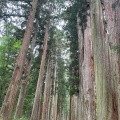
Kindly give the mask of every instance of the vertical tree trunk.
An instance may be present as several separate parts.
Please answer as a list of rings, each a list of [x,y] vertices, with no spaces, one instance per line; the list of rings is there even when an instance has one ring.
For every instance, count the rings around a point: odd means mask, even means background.
[[[78,40],[79,54],[79,101],[80,105],[78,106],[80,106],[78,116],[79,119],[81,120],[85,119],[83,118],[84,114],[84,105],[83,90],[83,80],[82,71],[82,67],[84,55],[84,40],[82,30],[82,26],[80,26],[80,22],[81,22],[79,17],[77,14],[77,21],[78,35]]]
[[[82,72],[81,76],[84,76],[82,77],[83,79],[83,85],[84,101],[84,120],[94,120],[96,119],[95,112],[95,108],[96,110],[95,106],[94,91],[94,85],[93,87],[94,77],[94,66],[93,62],[92,47],[91,29],[91,20],[89,14],[87,17],[87,23],[86,23],[87,25],[84,31],[84,58],[83,63],[81,67],[82,67]],[[90,11],[88,9],[87,13],[88,11],[88,15]]]
[[[118,97],[118,120],[120,120],[120,83],[118,86],[118,95],[117,93]]]
[[[80,111],[79,119],[90,120],[95,120],[96,118],[95,113],[96,109],[95,106],[94,89],[94,84],[93,86],[94,78],[94,66],[93,62],[92,47],[91,29],[91,20],[89,14],[87,17],[87,23],[86,29],[85,27],[83,32],[82,30],[82,26],[80,26],[80,22],[81,22],[79,17],[77,16],[78,33],[79,50],[79,68],[80,84],[80,96],[79,96],[81,100],[80,101],[81,108]],[[88,15],[90,11],[88,9]]]
[[[105,13],[107,28],[109,34],[106,34],[106,40],[108,45],[109,55],[109,59],[110,65],[109,63],[110,72],[108,73],[110,77],[108,82],[109,84],[109,89],[107,93],[109,93],[108,96],[109,100],[108,98],[107,100],[109,104],[108,105],[107,111],[108,109],[108,120],[117,120],[119,119],[119,115],[118,110],[119,109],[118,102],[118,93],[117,86],[119,86],[120,80],[120,53],[116,51],[115,50],[114,48],[120,45],[120,13],[119,0],[114,0],[108,1],[110,0],[104,0],[103,7],[104,5],[105,10],[104,10],[106,14]]]
[[[39,76],[37,84],[36,92],[35,95],[33,107],[32,111],[31,118],[30,120],[38,120],[38,107],[39,103],[42,93],[42,88],[43,80],[44,68],[46,56],[47,45],[48,39],[48,34],[49,26],[49,22],[47,22],[45,35],[44,39],[43,52],[41,62]]]
[[[57,74],[57,60],[56,58],[54,69],[54,78],[53,89],[52,98],[52,102],[51,115],[51,120],[56,120],[57,118],[57,108],[58,94],[58,90],[57,92],[58,87]]]
[[[58,97],[58,79],[56,75],[56,79],[55,92],[56,90],[55,95],[55,106],[54,110],[55,118],[54,116],[55,119],[53,120],[57,120],[57,109]],[[56,71],[57,71],[57,70],[56,69]],[[56,74],[57,74],[57,73],[56,72]]]
[[[49,105],[47,112],[46,120],[51,120],[51,116],[52,104],[52,90],[53,92],[52,86],[52,82],[54,81],[52,81],[54,78],[54,65],[53,56],[53,52],[51,52],[51,79],[52,79],[50,84],[51,86],[50,92]]]
[[[79,120],[80,118],[80,113],[79,115],[80,111],[80,98],[78,93],[77,98],[77,114],[76,112],[77,115],[76,120]]]
[[[15,116],[16,119],[21,117],[22,115],[23,104],[24,102],[26,91],[27,85],[29,78],[29,76],[31,68],[33,54],[34,46],[35,46],[36,36],[37,35],[35,32],[35,36],[34,34],[31,45],[31,50],[29,54],[31,54],[27,57],[29,57],[27,61],[27,64],[24,71],[25,76],[25,80],[23,80],[21,84],[21,88],[19,96],[17,105],[16,109]]]
[[[50,120],[51,107],[51,97],[50,97],[48,105],[47,115],[46,116],[46,120]]]
[[[68,120],[77,120],[77,96],[75,95],[71,95],[70,98],[70,119]]]
[[[96,105],[97,107],[96,112],[97,118],[95,119],[100,120],[107,120],[107,95],[106,90],[107,92],[106,83],[105,68],[104,49],[103,47],[104,43],[103,43],[105,39],[104,40],[103,27],[104,27],[103,24],[103,19],[102,12],[101,1],[99,0],[92,0],[91,3],[91,19],[92,35],[93,50],[94,64],[95,81],[96,87]]]
[[[18,92],[18,87],[20,83],[21,78],[23,70],[24,63],[26,54],[28,47],[29,43],[32,30],[33,23],[36,10],[38,0],[33,0],[32,5],[31,11],[29,16],[26,28],[26,32],[25,32],[21,48],[19,55],[17,59],[16,65],[14,69],[14,70],[10,83],[8,90],[6,95],[1,109],[0,116],[1,118],[0,119],[7,120],[11,120],[12,113],[14,106],[16,98],[17,90]]]
[[[44,95],[43,103],[42,112],[42,120],[45,120],[47,112],[49,105],[50,93],[51,83],[50,85],[51,75],[51,60],[50,59],[52,58],[49,58],[47,68],[47,72],[45,82]]]

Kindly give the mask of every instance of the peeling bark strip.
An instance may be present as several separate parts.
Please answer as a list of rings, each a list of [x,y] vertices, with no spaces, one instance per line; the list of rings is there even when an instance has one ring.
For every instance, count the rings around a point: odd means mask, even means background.
[[[15,66],[11,81],[8,89],[4,100],[3,105],[0,112],[0,119],[3,120],[11,120],[13,110],[15,102],[18,89],[18,87],[20,83],[21,78],[23,70],[23,68],[24,64],[27,51],[29,43],[32,30],[34,18],[36,10],[38,0],[33,0],[32,5],[32,6],[28,20],[25,33],[24,36],[22,44],[19,55],[17,59],[16,66]]]
[[[38,120],[38,113],[39,115],[38,110],[39,108],[40,110],[39,106],[40,108],[39,104],[42,93],[42,88],[43,80],[44,68],[46,56],[47,45],[48,39],[48,34],[49,26],[49,22],[47,22],[46,26],[46,30],[44,38],[44,42],[43,51],[41,62],[39,76],[38,80],[37,85],[35,96],[34,101],[32,112],[30,120]]]

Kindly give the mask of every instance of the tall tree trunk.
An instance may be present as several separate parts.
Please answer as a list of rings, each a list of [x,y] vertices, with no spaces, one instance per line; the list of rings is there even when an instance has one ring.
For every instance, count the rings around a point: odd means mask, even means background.
[[[29,57],[27,61],[27,64],[24,71],[25,76],[25,80],[22,80],[20,93],[19,96],[17,105],[16,109],[15,116],[16,119],[21,117],[22,115],[23,104],[24,102],[26,91],[27,86],[29,78],[29,76],[31,68],[33,53],[35,45],[36,37],[37,34],[35,32],[35,36],[34,34],[31,44],[31,50],[29,54],[28,52],[29,56],[27,57]]]
[[[94,66],[93,62],[92,47],[91,29],[91,20],[89,14],[87,17],[87,24],[86,28],[81,28],[84,26],[80,26],[81,21],[80,20],[79,16],[77,16],[78,33],[79,50],[79,68],[80,84],[80,101],[80,108],[81,106],[80,112],[79,119],[90,120],[95,120],[96,116],[95,115],[96,108],[95,107],[94,88],[93,81],[94,83]],[[88,9],[88,15],[90,11]]]
[[[47,45],[48,39],[48,34],[49,26],[49,22],[47,22],[45,35],[44,39],[43,52],[41,62],[39,76],[38,80],[37,85],[35,96],[34,101],[32,112],[30,120],[38,120],[38,107],[42,93],[42,88],[43,80],[44,68],[46,56]]]
[[[84,56],[84,40],[82,30],[82,26],[80,26],[80,24],[81,22],[79,17],[77,13],[77,21],[78,35],[78,40],[79,54],[79,101],[80,105],[78,106],[80,106],[78,116],[79,119],[81,120],[85,119],[83,118],[84,114],[84,104],[83,89],[83,80],[82,71],[82,67]]]
[[[93,50],[94,64],[95,81],[96,89],[96,107],[97,105],[96,111],[96,115],[97,115],[96,119],[99,120],[107,120],[107,95],[106,90],[107,92],[106,83],[106,79],[105,72],[106,74],[105,64],[106,60],[105,62],[104,45],[104,40],[105,42],[104,35],[104,30],[103,19],[102,10],[101,1],[99,0],[92,0],[91,3],[91,19],[92,35]]]
[[[120,120],[120,85],[118,85],[118,120]]]
[[[77,96],[77,111],[76,115],[77,113],[76,120],[79,120],[80,118],[80,113],[79,115],[80,111],[80,98],[78,93]]]
[[[57,59],[56,57],[54,68],[54,76],[53,87],[52,100],[51,114],[51,120],[56,120],[57,118],[57,108],[58,94],[58,90],[57,92],[58,86],[57,73]]]
[[[51,86],[50,93],[49,106],[48,110],[47,111],[47,115],[46,120],[51,120],[51,116],[52,104],[52,91],[53,91],[52,87],[52,83],[54,79],[54,63],[53,56],[53,52],[51,52],[51,59],[52,57],[51,62],[51,79],[52,79],[50,84]]]
[[[50,93],[51,83],[50,85],[51,81],[50,83],[51,77],[51,60],[50,59],[52,58],[49,58],[47,68],[47,72],[45,82],[44,95],[43,103],[42,112],[42,120],[45,120],[47,112],[49,105]]]
[[[48,107],[47,111],[46,120],[50,120],[51,107],[51,97],[50,95],[49,104],[48,102]]]
[[[70,98],[70,119],[68,120],[77,120],[77,96],[75,95],[71,95]]]
[[[117,86],[119,86],[120,82],[120,53],[114,50],[114,48],[120,45],[120,13],[119,0],[114,0],[108,1],[110,0],[104,0],[103,6],[104,8],[105,17],[106,21],[106,26],[105,26],[108,32],[108,34],[106,34],[106,44],[108,45],[109,57],[109,71],[108,76],[110,76],[108,81],[107,84],[109,84],[109,89],[107,89],[108,97],[107,96],[108,106],[107,110],[108,114],[108,120],[117,120],[119,119],[119,115],[118,111],[119,107],[118,102],[119,98],[118,97],[118,90]]]
[[[83,79],[83,85],[84,101],[84,120],[94,120],[96,119],[95,112],[96,107],[95,106],[94,92],[94,88],[93,84],[94,80],[94,66],[93,62],[92,47],[91,29],[91,22],[90,15],[87,16],[87,21],[86,23],[87,25],[84,31],[84,58],[83,63],[81,67],[82,67],[82,73],[81,75]],[[90,12],[88,9],[87,13],[89,14]]]
[[[4,100],[1,110],[0,115],[1,118],[0,119],[7,120],[11,120],[12,113],[14,106],[15,102],[18,89],[18,87],[20,83],[21,78],[23,70],[23,68],[24,64],[27,51],[29,43],[32,30],[34,18],[36,10],[38,0],[33,0],[32,5],[32,6],[28,20],[26,28],[26,32],[25,32],[21,48],[19,55],[17,59],[16,65],[14,69],[14,70],[10,83],[9,87],[7,91],[7,93]]]

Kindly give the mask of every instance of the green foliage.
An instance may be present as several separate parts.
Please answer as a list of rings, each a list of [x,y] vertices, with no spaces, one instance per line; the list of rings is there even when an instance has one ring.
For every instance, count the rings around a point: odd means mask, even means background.
[[[18,54],[21,44],[21,40],[16,40],[16,38],[12,35],[15,33],[16,27],[10,24],[5,24],[4,28],[5,27],[3,34],[2,38],[1,36],[0,39],[0,91],[1,89],[0,94],[0,107],[2,104],[2,102],[4,98],[6,91],[7,86],[8,88],[9,81],[11,77],[11,75],[13,71],[14,65],[16,61],[16,56],[17,58]]]
[[[79,70],[78,63],[79,65],[78,52],[78,38],[77,23],[77,15],[79,11],[79,9],[82,9],[78,7],[80,6],[79,5],[82,3],[78,1],[75,1],[73,5],[66,10],[66,12],[64,12],[63,17],[66,21],[67,19],[67,23],[65,27],[64,28],[67,39],[69,41],[70,51],[69,70],[69,77],[70,93],[71,95],[75,94],[79,92],[78,88],[79,84],[79,79],[78,79],[79,77],[78,70],[79,72],[78,68]],[[84,23],[84,19],[83,21],[82,25]],[[82,16],[81,19],[83,19]]]

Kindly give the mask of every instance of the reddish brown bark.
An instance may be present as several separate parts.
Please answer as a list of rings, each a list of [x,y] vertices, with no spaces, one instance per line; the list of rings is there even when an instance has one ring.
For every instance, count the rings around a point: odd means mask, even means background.
[[[90,16],[87,16],[87,25],[84,31],[82,33],[82,27],[80,25],[80,20],[79,16],[77,19],[78,25],[78,34],[79,50],[79,76],[81,77],[80,80],[80,96],[79,96],[81,100],[80,103],[81,107],[80,112],[81,115],[77,118],[79,119],[88,120],[95,120],[96,117],[95,112],[96,110],[95,106],[94,89],[94,84],[93,86],[94,80],[94,66],[93,62],[92,47],[91,26],[91,21]],[[88,10],[87,12],[89,12]]]
[[[25,78],[26,79],[22,80],[20,93],[19,96],[17,105],[16,109],[15,116],[16,119],[21,117],[22,116],[22,112],[24,100],[26,92],[27,85],[29,78],[29,76],[31,68],[32,61],[33,53],[34,48],[36,39],[36,32],[35,35],[33,37],[31,45],[31,50],[28,57],[30,58],[27,60],[27,64],[25,68],[24,67],[24,72]]]
[[[1,118],[0,119],[7,120],[11,120],[12,113],[14,106],[15,102],[18,89],[18,87],[20,83],[21,78],[23,70],[24,62],[25,62],[25,58],[27,51],[29,43],[32,30],[33,23],[36,10],[38,0],[33,0],[32,5],[32,6],[28,20],[25,34],[24,35],[23,41],[22,44],[19,55],[17,59],[16,65],[14,69],[14,70],[10,83],[9,87],[7,91],[7,93],[4,100],[1,110],[0,115]]]
[[[82,72],[83,84],[84,100],[84,119],[87,120],[94,120],[96,119],[95,112],[96,111],[95,109],[94,102],[95,104],[94,93],[94,88],[93,84],[94,80],[94,65],[92,59],[93,61],[92,48],[92,42],[91,31],[92,33],[91,28],[91,21],[90,16],[87,16],[87,25],[84,31],[84,58],[83,63],[81,67],[82,67]],[[89,13],[91,11],[88,11],[88,15]]]
[[[27,84],[29,77],[30,70],[31,64],[32,59],[28,62],[27,69],[29,71],[25,71],[27,72],[26,77],[26,79],[24,80],[22,80],[20,94],[18,100],[17,106],[16,109],[15,118],[20,118],[22,115],[23,104],[25,96]]]
[[[119,60],[120,55],[119,52],[115,51],[114,48],[115,47],[120,45],[120,11],[119,13],[120,9],[120,8],[118,4],[119,1],[115,0],[110,0],[112,1],[106,0],[104,0],[105,11],[106,13],[107,25],[109,33],[110,34],[106,35],[106,38],[108,46],[109,64],[109,69],[110,69],[108,74],[110,77],[109,76],[109,81],[106,83],[109,84],[109,88],[107,94],[108,92],[108,96],[109,100],[108,98],[107,100],[109,104],[108,105],[108,116],[109,120],[116,120],[120,119],[117,117],[119,116],[118,111],[119,106],[118,103],[118,89],[117,91],[120,81],[120,58]]]
[[[42,88],[43,80],[44,68],[46,56],[47,45],[48,39],[48,34],[49,26],[49,22],[47,22],[45,35],[44,40],[43,50],[41,62],[39,76],[37,84],[36,92],[35,95],[33,107],[31,116],[31,120],[38,120],[38,110],[39,108],[38,107],[42,93]]]
[[[47,72],[45,82],[44,94],[44,98],[42,110],[42,120],[45,120],[46,116],[47,113],[46,113],[48,109],[49,105],[50,94],[50,90],[51,86],[50,81],[51,77],[50,79],[51,75],[51,61],[50,60],[48,61]]]

